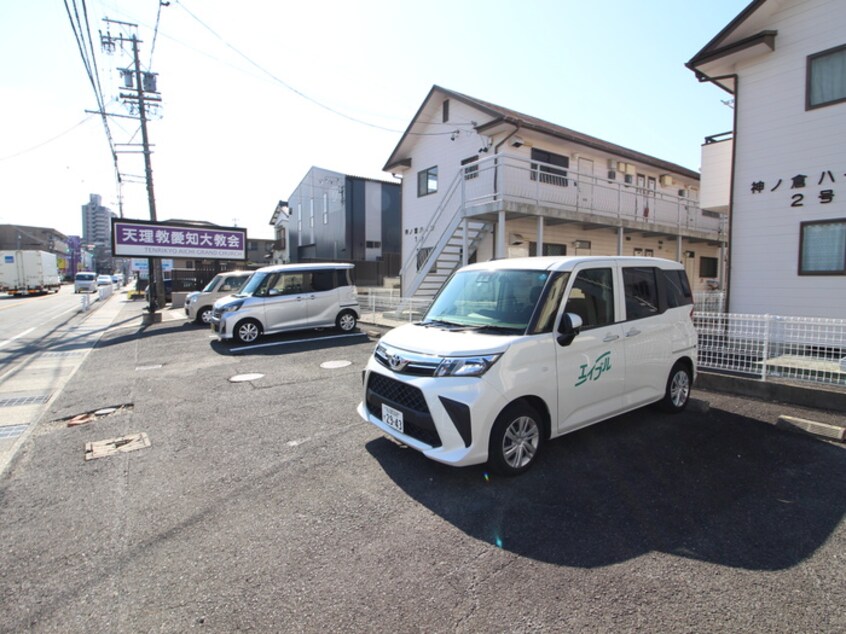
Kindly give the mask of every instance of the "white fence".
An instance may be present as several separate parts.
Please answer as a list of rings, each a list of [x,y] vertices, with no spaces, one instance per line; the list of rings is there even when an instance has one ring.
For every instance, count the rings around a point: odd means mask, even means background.
[[[820,318],[733,314],[707,310],[707,306],[722,306],[724,293],[709,293],[697,295],[694,322],[698,335],[698,369],[722,372],[766,380],[776,378],[827,384],[846,387],[846,319],[826,319]],[[362,322],[390,326],[394,326],[420,319],[428,308],[429,300],[404,300],[400,312],[401,296],[397,289],[370,289],[359,295]]]
[[[694,320],[699,339],[698,356],[698,368],[755,377],[765,381],[769,378],[776,378],[846,386],[846,320],[802,317],[732,314],[713,312],[695,312]]]

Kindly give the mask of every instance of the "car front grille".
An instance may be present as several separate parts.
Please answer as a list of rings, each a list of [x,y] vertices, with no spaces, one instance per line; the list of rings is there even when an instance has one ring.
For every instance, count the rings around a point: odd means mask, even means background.
[[[381,420],[383,403],[403,412],[404,434],[433,447],[439,447],[443,444],[438,434],[422,391],[415,387],[385,376],[375,372],[370,372],[366,394],[366,404],[370,413]]]

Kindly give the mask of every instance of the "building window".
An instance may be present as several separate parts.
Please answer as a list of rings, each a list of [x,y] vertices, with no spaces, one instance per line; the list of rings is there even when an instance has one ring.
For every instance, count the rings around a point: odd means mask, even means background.
[[[323,198],[323,223],[324,225],[328,224],[328,214],[329,216],[328,207],[328,193],[324,193]]]
[[[799,275],[846,275],[846,218],[833,220],[801,223],[800,238],[800,252]]]
[[[718,274],[718,259],[713,257],[700,256],[699,277],[705,278],[716,278]]]
[[[381,241],[366,241],[366,248],[373,249],[380,249],[381,247]]]
[[[812,55],[807,58],[806,83],[806,110],[846,101],[846,44]]]
[[[539,161],[531,163],[531,180],[535,181],[538,180],[542,183],[555,185],[564,187],[568,186],[567,171],[569,167],[569,157],[538,149],[532,147],[531,154],[532,161]]]
[[[469,157],[461,161],[461,166],[463,167],[464,179],[469,180],[478,177],[478,155]]]
[[[448,99],[443,101],[442,116],[442,122],[447,123],[449,120],[449,107],[450,103]]]
[[[418,197],[420,197],[437,192],[438,180],[438,170],[437,166],[435,166],[418,172]]]
[[[567,255],[567,245],[563,244],[549,243],[543,242],[541,256],[563,256]],[[530,240],[529,247],[529,252],[530,256],[535,256],[537,252],[537,243]]]

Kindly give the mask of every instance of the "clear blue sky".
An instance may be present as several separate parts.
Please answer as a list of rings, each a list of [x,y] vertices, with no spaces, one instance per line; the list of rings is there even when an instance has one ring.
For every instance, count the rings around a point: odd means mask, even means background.
[[[150,70],[158,73],[163,100],[162,117],[149,123],[158,219],[186,218],[247,227],[250,237],[273,237],[269,221],[277,200],[286,199],[313,165],[354,175],[391,179],[380,170],[433,83],[698,170],[703,137],[732,129],[732,112],[722,102],[730,96],[710,84],[700,84],[684,64],[748,4],[745,0],[674,1],[668,0],[577,2],[570,0],[430,0],[424,4],[381,0],[289,2],[258,0],[174,0],[162,9]],[[118,211],[114,169],[101,119],[85,114],[97,106],[63,1],[0,2],[0,87],[0,222],[53,227],[67,234],[81,234],[80,208],[92,192],[101,194],[106,205]],[[158,5],[154,0],[75,0],[80,13],[85,7],[96,44],[105,17],[138,24],[143,63],[149,65]],[[138,181],[123,185],[125,217],[149,219],[145,186]],[[96,47],[100,79],[108,99],[118,84],[115,68],[128,65],[130,57],[105,56]],[[137,123],[127,119],[112,119],[112,133],[116,143],[140,142]],[[126,154],[119,159],[121,173],[144,175],[140,156]],[[125,112],[117,101],[106,106],[110,112]]]

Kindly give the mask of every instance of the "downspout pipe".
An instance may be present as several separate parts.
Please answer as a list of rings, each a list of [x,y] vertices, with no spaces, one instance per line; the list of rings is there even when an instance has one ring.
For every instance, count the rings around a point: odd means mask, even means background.
[[[731,285],[731,263],[732,259],[731,236],[733,236],[736,156],[738,143],[737,126],[738,122],[737,105],[737,98],[740,88],[739,75],[735,74],[715,77],[710,77],[694,67],[688,65],[689,69],[693,71],[700,82],[708,82],[712,83],[735,97],[735,106],[733,110],[733,136],[729,200],[729,215],[728,230],[725,242],[728,246],[725,267],[725,311],[730,313]],[[734,79],[734,91],[729,90],[717,82],[718,79]]]

